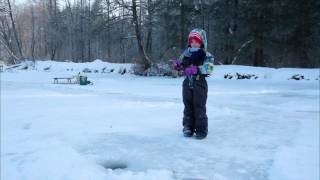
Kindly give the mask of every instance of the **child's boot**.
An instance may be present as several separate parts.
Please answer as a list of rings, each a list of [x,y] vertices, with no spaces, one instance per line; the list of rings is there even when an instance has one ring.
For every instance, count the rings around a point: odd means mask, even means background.
[[[186,127],[183,128],[183,133],[184,137],[192,137],[194,133],[195,132],[191,129]]]
[[[207,132],[196,132],[196,139],[201,140],[205,138],[206,138],[207,134]]]

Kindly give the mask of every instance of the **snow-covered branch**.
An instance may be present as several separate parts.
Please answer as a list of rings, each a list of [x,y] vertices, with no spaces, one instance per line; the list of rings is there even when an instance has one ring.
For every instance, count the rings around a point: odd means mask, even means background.
[[[235,57],[233,59],[231,64],[234,64],[235,63],[237,59],[239,54],[243,48],[244,48],[255,39],[250,39],[252,40],[249,40],[242,44],[240,48],[238,50]]]

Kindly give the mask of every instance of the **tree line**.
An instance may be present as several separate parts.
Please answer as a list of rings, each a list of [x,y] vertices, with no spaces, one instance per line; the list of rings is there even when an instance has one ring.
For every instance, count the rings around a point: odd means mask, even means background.
[[[13,0],[0,0],[0,58],[12,64],[17,63],[25,59],[34,60],[48,60],[82,62],[86,62],[98,59],[120,63],[138,63],[142,71],[157,63],[167,63],[178,56],[186,46],[188,34],[193,28],[202,28],[207,32],[208,44],[208,51],[215,55],[215,64],[234,64],[273,67],[320,67],[320,30],[320,2],[316,0],[212,0],[30,0],[23,4],[16,5]]]

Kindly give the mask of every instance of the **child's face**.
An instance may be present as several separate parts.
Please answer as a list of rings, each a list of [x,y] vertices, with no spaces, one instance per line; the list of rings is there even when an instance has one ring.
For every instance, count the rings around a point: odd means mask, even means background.
[[[192,38],[190,46],[193,48],[200,48],[201,45],[195,40],[193,39]]]

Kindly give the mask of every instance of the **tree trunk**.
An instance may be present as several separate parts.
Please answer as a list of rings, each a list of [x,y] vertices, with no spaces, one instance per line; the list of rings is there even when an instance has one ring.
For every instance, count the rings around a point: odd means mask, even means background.
[[[87,39],[88,43],[87,42],[88,50],[88,59],[90,62],[92,58],[91,55],[91,27],[90,29],[91,25],[91,1],[89,0],[88,7],[89,5],[88,14],[89,14],[88,21],[87,26],[88,24],[87,31],[87,37],[86,35]]]
[[[262,35],[258,34],[256,34],[255,37],[255,47],[254,60],[254,64],[252,65],[257,66],[259,66],[264,67],[265,65],[264,59],[263,56],[264,56],[263,53],[263,39]]]
[[[151,10],[151,6],[152,0],[148,0],[148,8],[147,6],[148,12],[148,30],[147,34],[146,51],[148,56],[151,57],[152,51],[152,30],[153,26],[152,21],[153,11]]]
[[[311,23],[308,23],[311,15],[310,14],[310,9],[309,11],[310,3],[311,2],[307,1],[303,3],[300,12],[301,10],[301,14],[299,18],[299,24],[297,28],[298,28],[297,39],[301,39],[301,40],[297,46],[299,47],[297,51],[298,53],[299,67],[308,68],[312,67],[308,53],[309,44],[310,42],[309,37],[311,33],[310,26]]]
[[[84,15],[84,9],[83,0],[81,0],[80,3],[80,13],[81,11],[80,16],[80,44],[81,58],[81,62],[84,62],[85,50],[84,34],[84,21],[83,23]]]
[[[181,49],[185,48],[186,43],[185,38],[185,9],[184,0],[180,0],[180,29],[181,27],[180,32],[180,45]]]
[[[8,53],[13,57],[9,59],[11,60],[10,63],[12,64],[16,64],[19,59],[13,52],[14,52],[11,41],[10,40],[11,34],[9,26],[10,28],[10,26],[7,18],[1,18],[1,27],[0,29],[2,36],[0,40],[0,41],[6,49]]]
[[[11,7],[10,0],[7,0],[9,9],[9,14],[11,21],[12,26],[14,35],[18,48],[19,54],[20,54],[20,58],[24,59],[22,58],[24,58],[22,51],[22,47],[20,42],[19,39],[16,28],[14,20],[12,13],[12,9]]]
[[[149,59],[146,54],[142,44],[141,31],[141,27],[139,25],[140,23],[138,22],[137,9],[136,0],[132,0],[132,6],[133,18],[133,22],[135,26],[135,30],[138,46],[139,54],[142,61],[143,66],[144,70],[146,70],[151,67],[151,63]]]
[[[34,8],[32,4],[31,6],[31,14],[32,18],[31,16],[32,20],[31,18],[32,30],[32,35],[31,48],[31,52],[32,60],[35,61],[35,21],[34,12]]]
[[[109,60],[111,57],[111,42],[110,37],[111,39],[110,32],[110,0],[106,0],[107,2],[107,43],[108,41],[107,46],[107,54]]]

